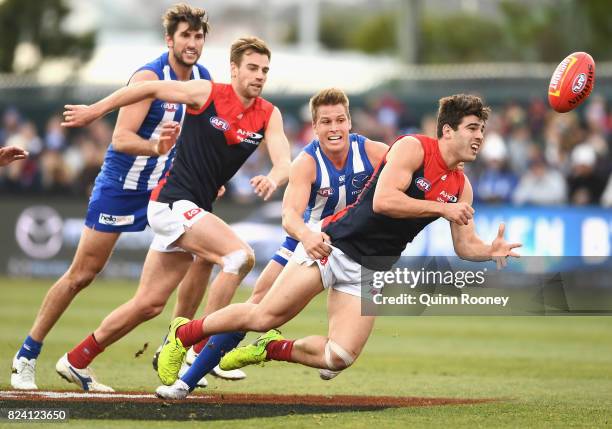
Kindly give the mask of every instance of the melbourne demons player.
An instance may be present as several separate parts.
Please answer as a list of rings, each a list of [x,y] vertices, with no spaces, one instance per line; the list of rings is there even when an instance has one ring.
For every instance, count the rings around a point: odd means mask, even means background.
[[[290,361],[321,369],[321,376],[328,379],[352,364],[361,352],[372,330],[374,317],[361,315],[361,283],[364,276],[371,276],[375,270],[389,269],[416,235],[429,223],[440,217],[449,220],[455,251],[460,258],[475,261],[495,260],[499,265],[505,264],[505,258],[520,256],[512,250],[519,245],[505,242],[503,223],[499,228],[498,235],[491,244],[485,244],[476,234],[473,221],[472,188],[459,164],[475,160],[483,139],[485,124],[490,110],[478,97],[461,94],[440,99],[437,123],[437,140],[420,135],[402,136],[393,144],[354,205],[324,220],[322,231],[331,238],[332,250],[328,257],[315,260],[304,251],[303,244],[298,246],[292,259],[260,303],[233,304],[200,320],[173,325],[168,336],[170,340],[161,351],[160,362],[173,362],[189,346],[206,336],[233,330],[262,332],[282,325],[297,315],[315,295],[329,288],[328,301],[329,330],[327,336],[310,336],[296,340],[284,340],[275,329],[263,335],[253,344],[235,349],[222,358],[220,365],[223,369],[236,368],[266,360]],[[169,365],[162,369],[169,380],[179,369]],[[377,257],[383,257],[381,261],[370,263]]]
[[[288,185],[283,198],[283,225],[288,234],[278,251],[269,262],[257,280],[248,302],[255,303],[260,302],[289,261],[298,243],[302,243],[307,254],[315,260],[325,257],[330,254],[329,236],[314,227],[324,218],[338,212],[356,201],[367,181],[388,150],[387,145],[350,132],[352,126],[348,98],[342,90],[335,88],[328,88],[320,91],[311,98],[309,103],[312,119],[312,125],[316,138],[308,144],[292,163]],[[168,399],[183,399],[197,386],[200,379],[218,364],[223,354],[237,346],[244,337],[244,332],[233,332],[212,336],[205,345],[201,342],[190,349],[185,360],[193,366],[172,385],[157,387],[156,394],[160,397]]]
[[[122,233],[143,231],[147,224],[146,212],[151,192],[170,165],[175,153],[174,145],[184,116],[185,106],[154,97],[119,110],[112,140],[105,157],[103,166],[96,179],[88,207],[85,223],[74,258],[68,270],[47,292],[29,334],[13,360],[11,386],[17,389],[37,389],[35,378],[35,366],[45,338],[77,294],[91,283],[109,260],[116,242]],[[202,51],[208,28],[206,12],[202,9],[180,4],[169,8],[162,17],[168,51],[136,71],[130,79],[130,84],[146,81],[170,81],[211,79],[208,70],[197,63]],[[175,315],[194,314],[204,292],[212,267],[209,262],[197,259],[181,283]],[[107,386],[97,385],[92,381],[89,387],[94,390],[109,390]]]
[[[229,180],[265,139],[273,167],[267,176],[256,176],[252,180],[256,193],[266,201],[278,186],[287,181],[290,163],[289,145],[283,130],[282,116],[278,109],[260,96],[267,78],[271,53],[263,41],[252,36],[238,39],[231,47],[231,84],[212,83],[207,81],[179,82],[148,82],[123,88],[91,106],[66,106],[65,126],[82,126],[116,108],[150,98],[160,98],[189,106],[173,166],[152,194],[148,209],[148,219],[155,236],[144,265],[140,285],[134,297],[111,313],[91,335],[60,359],[56,367],[60,374],[87,390],[82,374],[91,378],[87,368],[90,362],[109,345],[121,338],[139,324],[159,314],[189,266],[194,255],[220,266],[221,270],[211,285],[211,291],[219,292],[208,297],[205,314],[227,306],[241,281],[254,265],[254,252],[225,222],[210,212],[218,189]]]

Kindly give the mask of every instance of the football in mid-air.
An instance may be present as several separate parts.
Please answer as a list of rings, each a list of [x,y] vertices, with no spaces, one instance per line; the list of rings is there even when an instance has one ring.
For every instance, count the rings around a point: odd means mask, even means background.
[[[585,52],[575,52],[566,57],[557,67],[550,80],[550,85],[548,85],[548,102],[552,108],[558,112],[563,113],[567,112],[579,106],[591,93],[595,84],[595,62],[591,56]]]
[[[590,94],[593,88],[595,81],[595,64],[593,59],[588,53],[582,52],[576,52],[567,56],[556,68],[553,74],[549,85],[548,94],[549,105],[556,111],[562,113],[570,111],[580,105]]]

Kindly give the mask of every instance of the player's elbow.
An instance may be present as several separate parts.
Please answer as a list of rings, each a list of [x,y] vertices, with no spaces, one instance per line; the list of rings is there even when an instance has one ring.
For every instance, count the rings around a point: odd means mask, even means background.
[[[390,206],[391,208],[390,200],[383,194],[379,194],[375,193],[373,200],[373,211],[378,214],[387,215],[390,213]]]
[[[112,145],[114,150],[122,152],[126,150],[127,134],[125,130],[119,129],[115,129],[112,136]]]

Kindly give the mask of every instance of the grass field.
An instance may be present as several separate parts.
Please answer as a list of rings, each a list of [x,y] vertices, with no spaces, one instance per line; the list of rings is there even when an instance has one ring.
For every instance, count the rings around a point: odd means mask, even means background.
[[[384,317],[378,319],[375,331],[362,355],[353,367],[331,382],[321,382],[315,370],[283,363],[270,363],[263,367],[247,367],[248,379],[241,382],[220,381],[209,376],[209,389],[199,391],[338,395],[337,394],[469,398],[496,398],[494,402],[478,404],[404,408],[344,413],[319,413],[262,418],[245,421],[176,422],[176,428],[249,426],[286,428],[313,427],[389,428],[394,427],[592,427],[612,426],[612,317]],[[48,390],[72,390],[73,386],[60,379],[54,370],[56,360],[95,328],[108,312],[131,296],[135,287],[135,283],[99,281],[79,296],[47,339],[37,369],[38,388]],[[100,380],[118,390],[152,392],[159,383],[151,368],[150,358],[166,329],[173,303],[169,303],[163,315],[141,326],[125,338],[111,347],[95,361],[94,367]],[[9,379],[11,360],[30,326],[50,281],[1,279],[0,327],[0,390],[10,389]],[[285,336],[295,337],[327,331],[323,295],[283,329]],[[108,427],[109,421],[72,419],[66,427]],[[148,428],[166,427],[170,424],[153,413],[146,424]],[[116,420],[111,423],[115,428],[142,426],[143,422]],[[134,356],[148,342],[148,350],[139,359]],[[237,300],[245,299],[248,290],[239,292]],[[16,425],[0,421],[0,427]],[[40,427],[48,428],[50,423],[41,423]]]

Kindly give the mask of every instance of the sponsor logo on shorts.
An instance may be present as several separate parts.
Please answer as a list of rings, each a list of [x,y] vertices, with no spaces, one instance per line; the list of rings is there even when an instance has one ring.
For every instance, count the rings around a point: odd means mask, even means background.
[[[178,104],[166,102],[165,101],[162,105],[162,107],[165,111],[170,112],[176,112],[178,109]]]
[[[573,84],[572,85],[572,92],[577,94],[581,92],[584,88],[587,81],[587,78],[585,73],[580,73],[574,80]]]
[[[219,130],[224,132],[229,130],[230,128],[230,124],[229,126],[228,122],[221,118],[216,116],[212,116],[209,120],[211,125],[215,128]]]
[[[368,178],[368,177],[367,173],[359,173],[355,175],[354,175],[351,181],[353,187],[358,189],[363,188]]]
[[[134,224],[135,216],[133,215],[115,215],[103,213],[100,213],[98,222],[101,224],[115,226],[123,226],[130,225]]]
[[[184,217],[188,220],[191,220],[201,212],[204,210],[200,208],[193,208],[183,213]]]
[[[292,258],[293,252],[290,250],[284,247],[280,247],[276,253],[276,254],[282,258],[288,261],[289,260]]]
[[[334,195],[334,188],[330,187],[325,187],[327,188],[322,188],[317,191],[317,194],[323,197],[328,198]]]
[[[424,192],[426,192],[430,190],[431,189],[431,185],[429,181],[423,177],[418,177],[415,181],[417,188]]]
[[[324,266],[327,264],[328,260],[328,256],[326,256],[320,259],[319,260],[320,264]]]

